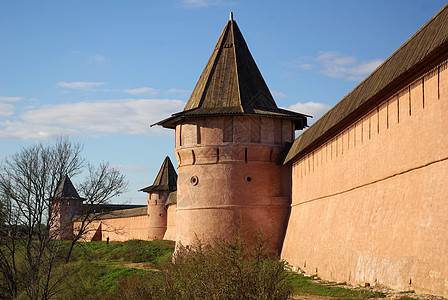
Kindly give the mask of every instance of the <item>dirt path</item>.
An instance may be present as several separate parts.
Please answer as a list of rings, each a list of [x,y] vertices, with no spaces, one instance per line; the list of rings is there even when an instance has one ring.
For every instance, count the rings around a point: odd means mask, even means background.
[[[373,299],[378,299],[388,300],[399,299],[404,297],[422,300],[446,300],[448,299],[443,297],[425,294],[418,294],[411,291],[407,292],[403,291],[399,291],[375,286],[371,287],[365,287],[357,285],[356,286],[345,284],[339,284],[319,279],[314,280],[317,283],[328,286],[340,287],[342,288],[354,290],[367,290],[373,292],[381,292],[386,296],[382,298],[370,298]],[[317,300],[327,300],[334,299],[337,297],[325,296],[319,296],[313,295],[299,294],[293,296],[293,299],[299,299],[306,300],[310,299]]]
[[[137,269],[154,271],[158,272],[160,270],[155,269],[151,263],[127,263],[123,264],[118,264],[117,266],[125,267],[128,268],[132,268]]]

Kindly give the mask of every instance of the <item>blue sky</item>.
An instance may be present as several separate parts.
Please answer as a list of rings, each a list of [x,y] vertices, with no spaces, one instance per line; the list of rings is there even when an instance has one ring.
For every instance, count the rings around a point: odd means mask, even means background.
[[[438,0],[312,1],[175,0],[171,1],[62,1],[0,0],[0,160],[35,142],[51,143],[57,136],[66,135],[85,146],[84,154],[89,161],[96,164],[104,160],[121,169],[130,183],[129,192],[113,202],[145,204],[145,194],[136,190],[151,185],[165,156],[169,155],[175,165],[173,130],[148,126],[172,114],[182,110],[208,59],[231,11],[276,101],[279,106],[318,117],[336,103],[411,36],[446,3]]]

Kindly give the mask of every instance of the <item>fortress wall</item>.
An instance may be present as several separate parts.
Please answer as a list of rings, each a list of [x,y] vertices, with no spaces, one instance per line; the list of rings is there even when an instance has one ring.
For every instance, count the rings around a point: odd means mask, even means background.
[[[394,288],[448,296],[448,128],[448,75],[447,64],[445,63],[406,86],[396,94],[381,103],[338,135],[310,153],[294,162],[292,169],[292,208],[281,257],[309,273],[316,273],[322,278],[335,281],[388,286]]]
[[[121,218],[117,218],[103,219],[95,221],[90,224],[89,229],[87,233],[84,237],[84,241],[91,241],[92,238],[101,224],[102,234],[102,239],[100,240],[106,241],[108,236],[110,241],[126,241],[131,239],[135,239],[148,240],[148,224],[149,220],[148,215],[140,215],[142,216],[125,217]],[[79,227],[79,223],[75,222],[74,224],[75,232],[77,227]]]
[[[167,215],[167,225],[165,234],[163,238],[165,240],[176,240],[176,209],[177,205],[175,204],[170,204],[172,205],[168,205],[166,213]]]

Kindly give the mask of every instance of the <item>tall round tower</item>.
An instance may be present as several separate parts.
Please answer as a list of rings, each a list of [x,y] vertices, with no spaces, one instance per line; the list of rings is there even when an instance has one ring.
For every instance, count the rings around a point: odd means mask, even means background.
[[[166,201],[171,192],[177,191],[177,175],[175,170],[169,157],[167,156],[164,161],[153,184],[153,185],[147,187],[140,190],[147,193],[148,232],[148,239],[163,239],[167,228],[167,216]]]
[[[290,206],[290,169],[281,164],[283,154],[294,138],[294,130],[304,128],[306,124],[306,115],[278,108],[252,56],[236,23],[231,17],[221,34],[213,52],[184,110],[156,124],[169,128],[175,128],[175,150],[178,163],[178,181],[176,223],[176,240],[184,245],[194,243],[196,239],[207,240],[214,237],[230,237],[236,233],[253,235],[261,232],[267,237],[271,238],[271,251],[279,252],[282,243]]]

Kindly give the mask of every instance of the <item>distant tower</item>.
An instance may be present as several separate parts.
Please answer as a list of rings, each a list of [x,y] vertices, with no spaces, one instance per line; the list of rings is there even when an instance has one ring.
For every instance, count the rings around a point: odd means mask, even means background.
[[[303,129],[307,125],[306,115],[278,108],[255,62],[235,21],[231,18],[227,23],[204,70],[183,111],[156,124],[164,127],[175,129],[175,150],[178,163],[179,181],[177,195],[176,230],[176,241],[185,245],[193,243],[196,238],[207,239],[218,236],[229,237],[236,233],[245,234],[257,234],[260,230],[267,236],[271,236],[271,251],[279,253],[289,212],[290,198],[290,169],[281,165],[281,155],[294,139],[294,130]]]
[[[55,193],[55,197],[51,200],[51,204],[53,213],[52,228],[49,230],[52,232],[53,238],[72,239],[73,235],[73,219],[78,213],[82,207],[84,199],[79,196],[69,177],[65,176],[59,183]]]
[[[148,205],[147,210],[149,222],[148,227],[148,237],[150,240],[155,239],[163,239],[167,228],[167,210],[165,205],[169,195],[177,189],[177,174],[169,157],[167,156],[164,161],[154,182],[153,185],[147,187],[140,190],[147,193],[147,201]]]

